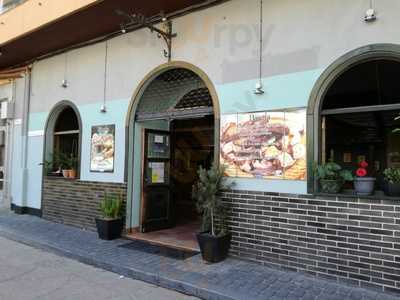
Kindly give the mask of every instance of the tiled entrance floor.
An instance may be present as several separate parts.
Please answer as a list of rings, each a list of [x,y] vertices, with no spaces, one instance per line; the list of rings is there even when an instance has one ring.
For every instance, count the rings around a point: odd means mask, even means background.
[[[179,224],[176,227],[169,229],[146,233],[135,232],[127,235],[126,237],[130,239],[145,241],[153,244],[171,247],[181,250],[195,251],[199,251],[198,243],[195,235],[199,230],[200,226],[198,222],[193,222],[189,223]]]

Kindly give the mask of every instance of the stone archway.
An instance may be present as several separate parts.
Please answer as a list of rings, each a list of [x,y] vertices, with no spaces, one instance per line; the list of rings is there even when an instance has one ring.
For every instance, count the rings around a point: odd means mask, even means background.
[[[137,212],[137,206],[141,199],[137,199],[138,196],[134,197],[134,181],[138,174],[134,175],[135,164],[137,168],[138,161],[134,159],[135,135],[135,122],[138,115],[140,101],[148,88],[156,78],[172,70],[186,70],[195,74],[207,89],[211,98],[213,111],[214,123],[214,161],[219,162],[219,126],[220,114],[219,103],[216,91],[210,79],[202,70],[191,64],[177,61],[165,64],[158,67],[152,71],[141,81],[132,98],[126,119],[126,127],[128,146],[127,144],[126,175],[128,186],[127,216],[126,220],[127,228],[138,228],[140,216]],[[133,211],[136,211],[136,215],[133,215]],[[190,93],[190,88],[186,91]]]

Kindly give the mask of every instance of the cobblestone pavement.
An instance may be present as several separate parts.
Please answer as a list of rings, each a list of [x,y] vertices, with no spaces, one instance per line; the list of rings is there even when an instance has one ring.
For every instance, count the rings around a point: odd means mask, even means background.
[[[222,263],[210,265],[203,263],[199,255],[194,256],[183,261],[131,249],[122,246],[132,242],[127,240],[105,241],[99,240],[96,233],[84,231],[59,224],[55,224],[35,217],[25,215],[3,214],[0,218],[0,235],[4,237],[81,261],[129,277],[205,299],[269,299],[273,300],[292,299],[316,299],[325,300],[336,299],[341,300],[350,299],[381,300],[400,299],[396,296],[344,285],[334,282],[307,276],[300,273],[289,272],[273,269],[253,263],[230,258]]]
[[[187,300],[195,298],[139,281],[126,278],[121,278],[116,274],[86,265],[67,258],[43,251],[0,237],[0,299],[33,300],[57,300],[66,299],[104,300],[108,299],[121,300],[157,300],[172,299]]]

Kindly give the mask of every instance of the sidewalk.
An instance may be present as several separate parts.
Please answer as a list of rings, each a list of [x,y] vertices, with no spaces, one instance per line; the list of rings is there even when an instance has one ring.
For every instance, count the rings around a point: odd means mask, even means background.
[[[310,277],[297,273],[280,271],[252,263],[230,258],[223,263],[211,265],[204,264],[198,254],[183,261],[172,258],[140,251],[127,247],[132,241],[122,239],[115,241],[103,241],[98,239],[96,233],[84,231],[75,228],[49,222],[39,218],[25,215],[16,215],[12,213],[2,213],[0,217],[0,236],[4,237],[64,256],[135,279],[141,280],[190,295],[205,299],[272,299],[276,300],[289,299],[318,299],[323,300],[336,299],[340,300],[351,299],[374,299],[381,300],[398,299],[398,297],[369,290],[337,284],[333,282]]]

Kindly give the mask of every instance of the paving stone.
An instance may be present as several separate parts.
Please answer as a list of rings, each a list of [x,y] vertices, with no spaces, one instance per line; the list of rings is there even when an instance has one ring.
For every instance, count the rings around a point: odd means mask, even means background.
[[[205,264],[201,259],[200,254],[184,260],[180,260],[132,249],[121,247],[132,242],[124,239],[112,241],[105,241],[99,240],[96,233],[82,230],[60,224],[55,224],[36,217],[23,215],[6,214],[0,215],[0,235],[5,237],[65,256],[136,279],[141,280],[205,299],[250,299],[325,300],[331,299],[338,300],[370,300],[374,299],[385,300],[400,299],[395,296],[361,288],[348,286],[294,272],[275,269],[250,262],[229,258],[222,263],[216,264]]]

